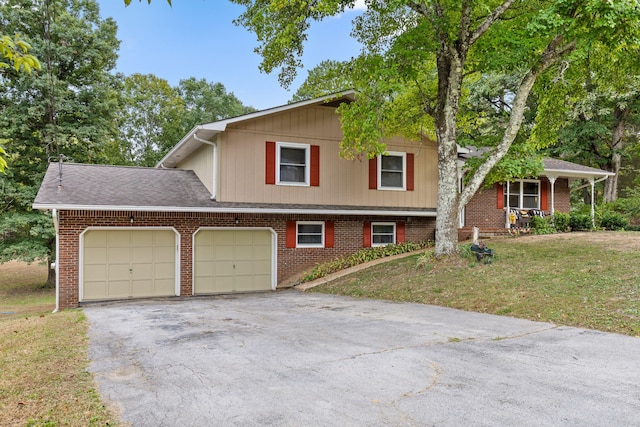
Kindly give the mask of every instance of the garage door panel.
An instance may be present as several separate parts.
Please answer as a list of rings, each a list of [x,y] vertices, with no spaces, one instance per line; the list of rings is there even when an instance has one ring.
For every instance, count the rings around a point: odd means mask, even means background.
[[[194,249],[194,293],[215,293],[262,290],[270,290],[272,278],[272,233],[267,230],[201,230],[196,233]]]
[[[152,280],[132,280],[132,297],[148,297],[155,296],[153,282]]]
[[[153,263],[139,263],[132,265],[132,280],[150,280],[153,276]]]
[[[131,234],[132,238],[131,239],[131,247],[150,247],[154,246],[154,231],[137,231]]]
[[[83,235],[83,300],[115,299],[122,298],[176,295],[176,234],[169,230],[90,230]]]
[[[107,246],[107,233],[99,231],[90,231],[85,234],[84,239],[84,244],[85,248],[103,248]]]
[[[225,260],[232,261],[234,258],[234,246],[224,245],[220,245],[222,246],[216,246],[214,249],[214,255],[213,259],[218,260]]]
[[[108,279],[107,272],[107,266],[103,264],[101,265],[85,265],[84,276],[84,280],[91,282],[100,281],[104,282]]]
[[[271,261],[269,260],[259,260],[253,263],[253,273],[257,275],[269,275],[270,277],[271,271],[271,266],[272,268]]]
[[[111,230],[106,232],[108,237],[107,245],[112,248],[129,248],[131,239],[130,235],[131,231],[123,231]]]
[[[130,280],[109,280],[107,287],[107,293],[106,297],[115,299],[124,298],[128,298],[130,295],[130,290],[131,286],[130,284]]]
[[[156,263],[154,266],[154,271],[153,276],[155,280],[166,279],[173,279],[175,275],[175,265],[172,263]]]
[[[155,231],[153,235],[154,239],[154,243],[153,243],[155,247],[160,247],[164,246],[169,247],[174,247],[175,243],[175,234],[171,232],[161,231]]]
[[[155,279],[154,284],[155,293],[163,295],[173,295],[175,292],[175,282],[173,278],[169,278],[165,279]]]
[[[153,262],[154,258],[154,252],[152,247],[145,247],[143,248],[136,248],[132,250],[131,257],[131,263],[149,263]]]
[[[128,247],[124,248],[108,247],[107,264],[117,264],[124,263],[129,264],[131,257],[131,252]]]
[[[234,261],[215,261],[214,264],[215,273],[216,277],[227,276],[232,276],[235,274],[234,267]]]

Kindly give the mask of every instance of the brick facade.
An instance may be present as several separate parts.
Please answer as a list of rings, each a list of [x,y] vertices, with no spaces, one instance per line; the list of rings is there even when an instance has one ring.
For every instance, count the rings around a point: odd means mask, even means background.
[[[194,232],[201,227],[227,227],[231,228],[266,227],[273,229],[277,235],[277,280],[280,287],[292,282],[296,276],[316,264],[355,252],[363,247],[363,223],[367,221],[396,222],[399,218],[381,217],[335,216],[317,215],[286,215],[170,212],[92,211],[65,210],[58,213],[59,223],[59,250],[57,264],[59,275],[59,309],[78,307],[79,300],[80,235],[89,227],[125,227],[135,229],[143,229],[147,227],[174,228],[180,236],[180,296],[188,296],[192,294],[192,242]],[[318,221],[334,221],[335,245],[331,248],[286,248],[286,223],[291,220]],[[404,217],[400,220],[405,223],[406,242],[433,240],[435,235],[435,218],[411,217]]]
[[[505,229],[506,215],[504,208],[498,208],[498,183],[489,188],[485,188],[478,191],[466,206],[465,211],[465,228],[470,227],[478,227],[481,231],[484,229]],[[556,179],[554,186],[554,206],[555,212],[570,212],[570,191],[568,179]],[[547,181],[547,188],[549,188],[547,215],[550,213],[551,205],[550,185]]]

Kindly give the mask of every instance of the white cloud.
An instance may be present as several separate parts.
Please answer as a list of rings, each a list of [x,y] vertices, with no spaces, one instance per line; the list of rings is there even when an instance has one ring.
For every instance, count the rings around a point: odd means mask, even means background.
[[[355,11],[362,10],[366,10],[367,8],[366,3],[365,5],[365,0],[356,0],[356,1],[354,5],[350,10],[357,10]]]

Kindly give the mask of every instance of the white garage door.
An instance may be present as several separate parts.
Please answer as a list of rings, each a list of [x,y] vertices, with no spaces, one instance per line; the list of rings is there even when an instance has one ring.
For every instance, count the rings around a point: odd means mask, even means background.
[[[272,289],[273,276],[272,272],[273,266],[272,233],[268,230],[200,230],[195,234],[194,245],[194,294],[200,294],[246,292]]]
[[[177,250],[175,233],[170,230],[89,230],[83,236],[83,259],[82,301],[95,300],[176,295],[176,258]]]

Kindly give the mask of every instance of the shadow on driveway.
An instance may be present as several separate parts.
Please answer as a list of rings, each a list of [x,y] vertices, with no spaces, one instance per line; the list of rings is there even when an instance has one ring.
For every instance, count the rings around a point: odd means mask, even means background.
[[[122,421],[137,426],[273,425],[277,426],[470,425],[638,425],[640,421],[640,340],[636,338],[417,304],[402,304],[305,293],[291,290],[265,294],[134,301],[86,305],[84,310],[90,322],[90,369],[96,377],[101,396],[119,409]]]

